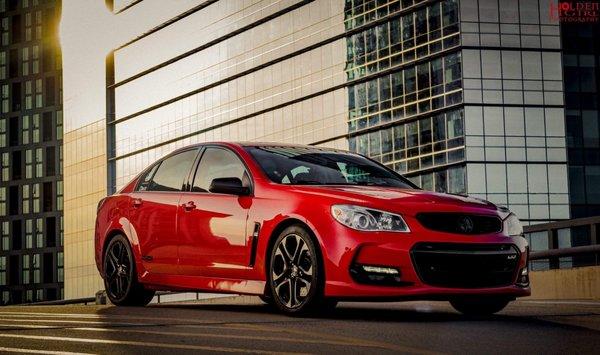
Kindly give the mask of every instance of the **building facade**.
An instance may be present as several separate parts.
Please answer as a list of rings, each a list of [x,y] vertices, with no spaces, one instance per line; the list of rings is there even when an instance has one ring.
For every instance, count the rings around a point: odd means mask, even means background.
[[[598,113],[600,100],[600,44],[598,40],[600,33],[600,21],[593,22],[569,24],[561,27],[561,37],[563,50],[566,123],[569,170],[571,216],[575,218],[600,215],[600,148],[600,117]]]
[[[1,0],[0,5],[1,36],[0,57],[0,76],[1,98],[0,133],[1,176],[0,187],[0,304],[11,304],[59,299],[63,297],[63,247],[62,120],[62,82],[61,53],[58,41],[58,29],[61,5],[59,1],[24,0],[20,1]]]
[[[92,256],[95,205],[104,194],[115,192],[145,167],[176,148],[199,142],[224,140],[243,141],[282,141],[347,149],[370,156],[404,175],[425,189],[480,197],[511,208],[526,224],[570,218],[561,34],[558,19],[550,17],[550,3],[545,0],[336,0],[265,0],[243,1],[185,0],[168,6],[154,1],[116,1],[111,5],[114,19],[139,28],[136,34],[123,35],[105,60],[105,82],[95,83],[105,89],[106,115],[80,123],[75,115],[66,117],[65,150],[65,285],[67,298],[89,296],[102,287]]]
[[[349,149],[378,158],[425,189],[454,193],[467,193],[508,207],[527,223],[569,218],[560,40],[558,21],[549,18],[549,3],[544,1],[461,0],[434,2],[427,1],[377,2],[346,2],[346,27],[368,27],[348,39],[349,67],[348,77],[351,82],[362,76],[374,77],[349,88]],[[369,27],[369,23],[388,18],[383,24]]]

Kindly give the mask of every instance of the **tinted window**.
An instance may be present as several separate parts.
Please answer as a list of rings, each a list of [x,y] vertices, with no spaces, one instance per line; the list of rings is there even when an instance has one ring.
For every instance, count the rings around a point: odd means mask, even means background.
[[[144,191],[148,190],[148,187],[151,182],[152,178],[154,175],[157,169],[160,165],[160,163],[156,164],[151,168],[140,178],[136,191]]]
[[[207,148],[203,155],[196,172],[193,184],[192,191],[197,192],[208,192],[212,180],[216,178],[238,178],[243,182],[244,186],[249,186],[249,179],[244,166],[238,157],[232,152],[228,150],[219,148]]]
[[[363,185],[386,186],[405,188],[413,188],[414,186],[401,176],[366,158],[356,154],[309,147],[247,147],[247,149],[255,159],[269,178],[274,182],[282,184],[325,185]]]
[[[189,172],[197,154],[197,150],[193,149],[178,154],[168,158],[161,162],[149,182],[142,181],[139,190],[144,191],[144,186],[146,191],[181,191],[183,183]],[[146,180],[151,176],[154,169],[151,169],[149,173],[145,178]]]

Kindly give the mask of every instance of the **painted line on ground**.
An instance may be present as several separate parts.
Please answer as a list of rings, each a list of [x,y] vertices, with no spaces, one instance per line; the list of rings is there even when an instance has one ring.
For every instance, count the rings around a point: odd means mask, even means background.
[[[24,325],[16,324],[18,325],[12,324],[0,324],[0,327],[11,328],[9,329],[2,329],[6,331],[9,330],[15,330],[30,329],[28,328],[35,329],[48,329],[57,328],[54,326],[36,325],[22,324]]]
[[[183,322],[192,322],[197,323],[202,321],[194,319],[167,317],[129,316],[131,315],[109,314],[96,314],[74,313],[57,313],[11,312],[0,312],[0,317],[6,316],[11,317],[24,317],[47,318],[77,318],[100,319],[114,319],[118,318],[127,319],[159,320],[169,320]]]
[[[214,328],[232,330],[246,331],[250,330],[260,332],[262,332],[262,330],[251,329],[245,326],[246,324],[237,322],[233,323],[215,323],[221,325],[199,324],[170,324],[169,326],[180,328],[191,328],[195,329],[196,328],[200,329],[205,328]],[[270,332],[283,332],[286,330],[275,328]],[[259,322],[262,324],[268,322]],[[255,324],[254,322],[250,324]]]
[[[7,322],[17,323],[21,322],[34,323],[56,323],[65,324],[63,323],[72,324],[97,324],[101,325],[122,326],[150,326],[161,325],[163,324],[141,323],[124,323],[120,322],[116,323],[110,323],[99,321],[75,320],[70,320],[48,319],[18,319],[4,318],[0,318],[0,321]]]
[[[113,315],[107,314],[108,315],[92,314],[70,313],[40,313],[18,312],[0,312],[0,317],[5,317],[18,319],[19,318],[54,318],[81,319],[112,320],[135,320],[158,321],[162,323],[171,321],[180,324],[186,324],[190,323],[196,325],[226,324],[228,323],[216,320],[204,320],[185,318],[163,317],[138,316],[117,314]]]
[[[92,353],[71,352],[59,351],[42,350],[34,349],[16,348],[4,347],[0,347],[0,352],[22,353],[39,354],[63,355],[88,355]]]
[[[359,342],[348,343],[347,341],[326,339],[320,338],[312,339],[284,337],[255,336],[249,335],[226,334],[179,332],[161,331],[133,329],[129,327],[121,327],[117,326],[108,328],[102,327],[61,327],[41,325],[0,325],[0,327],[13,327],[8,330],[26,330],[35,329],[46,330],[48,329],[99,332],[130,333],[139,334],[188,337],[218,338],[233,339],[240,339],[260,341],[276,341],[298,343],[343,346],[356,346],[361,347],[380,348],[369,343]],[[247,327],[218,327],[220,331],[227,330],[246,331],[251,329]],[[189,328],[189,326],[183,325],[176,325],[171,327],[184,328]],[[256,329],[253,331],[262,331]]]
[[[383,342],[373,341],[366,339],[327,334],[325,333],[318,333],[295,329],[283,328],[284,332],[301,336],[307,336],[324,339],[331,341],[338,341],[347,343],[350,346],[366,346],[399,352],[405,353],[429,355],[442,354],[442,353],[426,349],[403,345]],[[244,325],[249,329],[262,330],[268,332],[272,331],[276,328],[267,327],[263,325],[250,324]]]
[[[87,328],[78,327],[74,328],[69,328],[69,330],[85,331],[104,332],[133,333],[137,334],[158,335],[170,336],[191,337],[221,338],[230,339],[240,339],[262,341],[285,342],[311,344],[344,346],[373,347],[379,347],[368,343],[357,342],[349,343],[346,341],[322,339],[323,338],[313,339],[282,337],[256,336],[246,335],[197,333],[183,332],[156,331],[150,330],[141,330],[125,328],[101,328],[97,327],[93,328]]]
[[[409,348],[389,343],[382,343],[361,339],[329,336],[321,334],[306,332],[302,331],[302,337],[286,337],[280,336],[276,337],[244,335],[180,332],[160,331],[132,329],[126,326],[122,327],[117,326],[109,328],[99,327],[71,327],[59,328],[51,326],[37,325],[18,325],[15,327],[23,327],[21,330],[38,329],[58,329],[93,332],[130,333],[139,334],[184,337],[220,338],[229,339],[240,339],[260,341],[275,342],[279,341],[283,342],[350,347],[371,348],[381,348],[389,350],[402,351],[408,351],[412,353],[432,353],[414,348]],[[219,327],[219,330],[246,330],[276,332],[284,332],[294,334],[299,333],[296,331],[267,327],[253,327],[249,325],[241,324],[231,324],[235,327]],[[173,327],[182,328],[188,328],[188,325],[176,325]],[[307,340],[306,336],[313,337]],[[0,325],[6,327],[10,325]]]
[[[125,345],[140,347],[163,348],[171,349],[190,350],[221,352],[245,353],[278,354],[301,354],[303,353],[284,352],[264,350],[259,350],[228,347],[224,347],[201,345],[178,344],[170,343],[144,342],[120,340],[83,338],[71,337],[49,336],[34,335],[14,334],[0,334],[0,338],[28,339],[30,340],[51,341],[84,343],[104,344]]]

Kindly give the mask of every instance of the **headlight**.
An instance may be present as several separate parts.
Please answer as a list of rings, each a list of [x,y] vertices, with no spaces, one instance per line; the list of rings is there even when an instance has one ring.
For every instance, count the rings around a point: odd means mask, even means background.
[[[523,233],[523,228],[521,223],[517,216],[511,213],[504,221],[504,228],[506,232],[507,235],[512,236],[521,236]]]
[[[331,208],[332,215],[337,221],[350,228],[362,231],[379,231],[402,232],[410,232],[409,228],[400,215],[394,214],[388,212],[350,205],[333,205]]]

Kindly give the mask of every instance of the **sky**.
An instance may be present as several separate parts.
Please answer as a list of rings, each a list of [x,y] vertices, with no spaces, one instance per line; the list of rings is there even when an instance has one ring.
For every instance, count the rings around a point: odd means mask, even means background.
[[[63,96],[65,123],[65,131],[70,131],[100,119],[105,115],[105,76],[104,69],[106,56],[118,41],[117,29],[114,25],[116,19],[105,6],[104,1],[92,0],[64,0],[59,33],[63,56]]]
[[[164,7],[165,0],[144,0],[121,14],[115,15],[110,12],[102,0],[63,0],[59,33],[63,59],[63,86],[64,130],[68,132],[105,118],[105,60],[111,50],[175,16],[197,5],[200,0],[177,0]],[[159,2],[162,6],[156,6]]]

